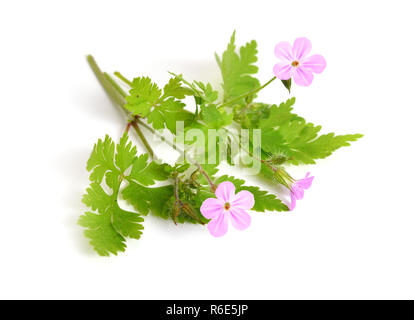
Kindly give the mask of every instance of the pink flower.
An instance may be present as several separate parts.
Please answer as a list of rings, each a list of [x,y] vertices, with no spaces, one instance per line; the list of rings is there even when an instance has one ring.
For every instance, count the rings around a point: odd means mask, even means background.
[[[309,189],[311,187],[314,176],[310,177],[309,178],[310,173],[308,172],[305,177],[304,179],[298,180],[293,183],[290,187],[291,195],[291,199],[290,210],[294,209],[296,205],[296,200],[300,200],[303,199],[304,195],[304,191],[305,189]]]
[[[295,40],[293,47],[287,42],[281,42],[275,46],[275,56],[283,61],[275,65],[273,71],[276,77],[282,80],[287,80],[293,77],[294,81],[301,86],[309,86],[313,80],[313,73],[320,73],[326,68],[326,62],[323,56],[317,55],[308,56],[311,50],[311,41],[303,37]]]
[[[200,210],[204,217],[212,220],[208,223],[207,227],[211,234],[216,237],[220,237],[227,233],[228,227],[228,222],[229,218],[234,227],[239,230],[243,230],[250,226],[251,220],[251,216],[246,212],[254,206],[254,196],[250,191],[243,190],[236,194],[235,193],[235,187],[233,183],[228,181],[226,181],[219,184],[215,192],[216,198],[209,198],[204,201],[200,209]]]

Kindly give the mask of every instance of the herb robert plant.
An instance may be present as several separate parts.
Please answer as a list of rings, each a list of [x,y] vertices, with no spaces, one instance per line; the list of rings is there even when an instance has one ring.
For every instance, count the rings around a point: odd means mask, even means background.
[[[87,169],[90,173],[90,183],[82,200],[89,210],[80,217],[79,224],[85,228],[85,235],[98,254],[105,256],[125,251],[127,238],[139,239],[143,231],[144,217],[150,214],[177,224],[186,222],[200,225],[200,230],[208,231],[214,236],[222,236],[227,232],[229,222],[238,230],[246,229],[254,218],[255,212],[291,211],[312,183],[313,177],[308,175],[303,179],[295,180],[287,172],[287,167],[305,164],[315,164],[315,160],[325,158],[334,151],[360,138],[361,134],[337,135],[333,133],[320,134],[321,127],[308,122],[293,112],[295,97],[278,104],[257,101],[257,93],[278,79],[290,92],[292,81],[301,86],[309,86],[314,80],[313,73],[320,74],[326,67],[325,59],[320,55],[310,55],[311,43],[307,38],[297,38],[291,46],[287,41],[277,44],[275,50],[277,60],[273,70],[275,76],[263,84],[254,75],[258,72],[257,61],[257,45],[254,40],[236,50],[234,33],[225,52],[216,58],[222,76],[221,95],[211,84],[200,81],[189,82],[181,75],[172,74],[171,79],[161,88],[148,77],[142,76],[129,80],[118,71],[111,75],[101,71],[92,56],[88,56],[88,62],[98,80],[113,102],[125,112],[125,131],[117,144],[108,135],[96,143],[87,164]],[[243,180],[218,173],[218,164],[225,162],[238,165],[240,169],[251,166],[251,162],[235,161],[242,153],[248,158],[259,163],[258,176],[276,185],[280,185],[291,194],[291,202],[284,204],[274,190],[265,191],[255,186],[247,186]],[[156,135],[182,154],[174,165],[165,163],[157,156],[146,138],[149,134]],[[211,130],[217,130],[219,134],[198,144],[201,155],[194,152],[195,140],[184,140],[180,146],[171,142],[168,137],[188,133],[192,130],[197,130],[208,137]],[[260,146],[255,146],[253,142],[242,143],[237,134],[237,130],[247,133],[247,138],[252,138],[259,130]],[[139,152],[130,139],[131,132],[135,133],[145,148],[145,152]],[[128,211],[120,206],[120,201],[127,201],[136,210]],[[228,152],[227,147],[239,147],[240,152],[235,154]],[[185,102],[192,104],[192,113]],[[208,155],[214,153],[213,161]]]

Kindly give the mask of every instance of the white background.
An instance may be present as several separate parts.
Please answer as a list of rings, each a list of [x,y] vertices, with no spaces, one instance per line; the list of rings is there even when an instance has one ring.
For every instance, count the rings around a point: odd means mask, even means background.
[[[1,170],[0,245],[0,298],[121,298],[136,299],[263,298],[267,299],[414,298],[414,232],[412,150],[414,55],[412,1],[103,1],[2,1],[0,5]],[[129,77],[147,75],[162,85],[168,80],[167,70],[183,73],[189,78],[218,83],[219,77],[213,54],[224,50],[234,28],[239,45],[256,38],[259,46],[259,78],[263,82],[270,78],[276,60],[272,51],[277,42],[305,36],[313,42],[313,52],[326,56],[328,67],[309,88],[294,87],[293,94],[298,98],[294,109],[309,121],[323,125],[323,132],[364,133],[364,138],[314,166],[288,169],[299,179],[309,170],[317,178],[292,213],[254,213],[251,227],[244,232],[230,231],[227,236],[216,240],[201,226],[179,226],[151,217],[146,218],[144,235],[139,241],[129,240],[126,253],[108,258],[97,257],[75,222],[86,207],[79,201],[89,181],[85,165],[94,143],[106,133],[118,140],[125,126],[121,113],[113,107],[86,64],[85,55],[91,52],[106,71],[123,71]],[[289,96],[278,82],[266,88],[259,96],[263,101],[278,103]],[[161,148],[155,148],[165,155],[172,154]]]

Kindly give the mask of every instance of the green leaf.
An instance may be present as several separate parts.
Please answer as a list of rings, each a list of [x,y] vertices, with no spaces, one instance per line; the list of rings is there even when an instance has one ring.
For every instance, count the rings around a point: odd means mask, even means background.
[[[141,214],[146,215],[150,212],[154,215],[160,217],[164,219],[168,219],[170,217],[164,212],[164,207],[169,199],[174,195],[173,191],[173,187],[170,185],[161,187],[153,188],[147,188],[140,185],[136,183],[130,183],[122,192],[123,198],[133,205],[135,209],[141,213]]]
[[[355,141],[364,136],[360,134],[336,135],[333,133],[322,135],[317,138],[318,139],[305,143],[307,142],[301,143],[303,144],[296,143],[297,148],[310,157],[314,159],[321,159],[325,158],[329,156],[336,150],[342,147],[350,146],[350,142]]]
[[[138,214],[120,209],[118,202],[118,193],[125,175],[126,170],[139,160],[136,156],[136,147],[132,147],[132,143],[128,141],[128,137],[125,133],[116,146],[108,135],[103,142],[100,138],[95,145],[87,164],[87,169],[91,172],[90,177],[91,183],[82,200],[93,212],[86,212],[79,220],[79,224],[87,229],[84,235],[89,238],[91,244],[100,255],[116,254],[125,250],[125,246],[126,237],[139,239],[142,233],[143,227],[141,223],[143,220]],[[153,177],[153,169],[148,170],[146,165],[141,171],[145,172],[148,176]],[[104,177],[107,186],[110,190],[110,194],[106,192],[101,184]]]
[[[175,200],[174,189],[172,185],[165,186],[154,188],[147,188],[131,182],[122,192],[123,198],[125,199],[134,206],[136,210],[145,215],[149,213],[163,219],[172,219],[174,214],[174,208]],[[206,221],[199,211],[199,206],[195,201],[193,191],[185,190],[187,191],[179,190],[179,198],[182,203],[186,203],[195,209],[194,213],[197,217],[197,220],[187,214],[182,209],[175,221],[178,223],[190,222],[191,223],[198,223],[201,221],[206,222]]]
[[[201,115],[202,119],[206,124],[209,128],[219,129],[232,123],[233,119],[233,114],[229,114],[224,111],[219,111],[216,106],[217,105],[211,104],[209,105],[202,105],[201,108]]]
[[[214,103],[218,98],[218,91],[214,90],[211,84],[209,83],[205,84],[202,82],[198,81],[194,81],[195,84],[202,92],[201,96],[199,93],[199,97],[202,99],[201,104],[212,103]],[[197,89],[196,95],[199,91]]]
[[[115,163],[116,165],[120,170],[122,172],[129,168],[134,161],[136,157],[137,151],[136,146],[132,147],[132,142],[128,141],[128,135],[124,134],[121,138],[119,144],[117,145],[115,159]]]
[[[163,114],[160,110],[156,109],[157,110],[153,110],[148,116],[148,123],[152,124],[153,128],[157,130],[162,129],[166,128],[165,127],[164,115]]]
[[[154,162],[148,162],[148,154],[143,154],[134,160],[129,178],[145,186],[147,186],[155,184],[155,181],[163,181],[168,179],[169,175],[165,168],[169,165],[163,164],[158,164]]]
[[[154,185],[156,181],[163,181],[168,180],[173,169],[169,164],[160,164],[148,160],[148,154],[143,154],[135,159],[132,165],[130,175],[126,177],[129,183],[122,192],[122,197],[134,206],[137,211],[146,216],[150,212],[155,215],[165,219],[169,218],[166,215],[164,208],[167,201],[174,195],[172,185],[150,188],[146,186]]]
[[[109,252],[110,253],[117,255],[118,252],[124,252],[126,247],[125,238],[120,235],[114,228],[111,221],[111,217],[109,214],[103,215],[98,215],[87,211],[84,215],[79,218],[78,223],[81,226],[87,229],[84,233],[86,237],[90,239],[90,243],[94,248],[99,255],[104,256],[109,256]]]
[[[235,98],[260,86],[259,80],[251,76],[252,75],[258,73],[258,67],[254,65],[257,61],[257,44],[254,40],[248,43],[243,47],[240,48],[240,53],[237,55],[235,43],[235,32],[234,32],[228,45],[227,49],[223,54],[221,60],[216,54],[216,59],[221,71],[223,82],[222,84],[224,92],[224,102]]]
[[[274,211],[289,211],[288,207],[283,203],[273,194],[271,194],[266,191],[260,190],[260,188],[255,186],[244,186],[245,181],[241,179],[237,179],[230,176],[224,175],[215,181],[216,184],[226,181],[230,181],[235,185],[236,189],[236,193],[242,190],[246,190],[250,192],[254,195],[255,200],[255,204],[252,210],[260,212],[264,212],[265,210]]]
[[[83,198],[83,202],[94,211],[99,213],[86,212],[78,221],[78,224],[88,229],[85,232],[85,236],[89,238],[91,244],[100,255],[109,255],[109,253],[117,254],[118,251],[124,251],[125,247],[125,237],[139,239],[142,233],[143,227],[141,223],[143,219],[135,213],[126,211],[120,208],[117,201],[118,192],[108,195],[98,183],[92,183]]]
[[[140,77],[133,80],[131,86],[130,95],[126,97],[127,104],[126,102],[125,108],[133,113],[134,115],[138,115],[142,117],[146,117],[151,111],[153,106],[157,103],[161,96],[161,91],[156,84],[152,83],[150,78],[146,77]]]
[[[183,87],[181,83],[181,78],[178,76],[175,77],[170,79],[168,83],[165,85],[163,90],[164,92],[163,97],[173,97],[178,99],[182,99],[186,97],[184,96],[192,95],[192,90],[186,87]]]
[[[274,105],[270,106],[269,109],[267,118],[260,120],[260,128],[274,128],[280,126],[280,125],[293,120],[304,120],[295,114],[292,113],[293,108],[292,107],[295,102],[295,98],[294,97],[279,105],[280,106]]]
[[[168,128],[172,133],[176,134],[176,125],[177,121],[182,121],[186,122],[190,121],[193,117],[191,113],[183,109],[185,104],[171,98],[162,102],[157,106],[155,107],[153,112],[148,116],[148,123],[152,124],[153,128],[158,130],[161,129]]]
[[[269,154],[280,154],[288,158],[288,162],[295,165],[302,164],[314,164],[316,159],[322,159],[328,157],[333,152],[341,147],[350,146],[349,142],[355,141],[363,136],[359,134],[343,135],[335,136],[334,132],[318,136],[322,126],[316,126],[311,123],[307,123],[304,119],[299,117],[291,112],[294,99],[290,99],[285,103],[278,106],[275,105],[270,108],[269,117],[260,121],[259,126],[262,130],[262,149]]]
[[[83,195],[82,202],[92,209],[93,211],[97,211],[102,214],[105,214],[107,210],[112,204],[112,198],[103,190],[102,186],[98,183],[91,183],[89,187],[86,191],[86,194]]]
[[[97,143],[94,147],[91,155],[87,163],[87,170],[92,171],[90,175],[90,180],[93,182],[101,183],[106,172],[109,171],[117,170],[115,166],[113,161],[115,150],[115,145],[109,136],[106,136],[103,142],[100,138]]]
[[[121,235],[125,237],[129,237],[135,239],[139,239],[142,234],[143,227],[140,223],[144,221],[144,219],[135,213],[126,211],[121,209],[117,206],[114,206],[114,211],[112,214],[112,222],[113,226]]]
[[[175,75],[164,87],[163,94],[156,84],[152,83],[150,78],[147,77],[135,78],[132,83],[132,88],[130,91],[130,95],[125,98],[127,102],[125,106],[131,113],[147,119],[154,129],[158,130],[168,128],[172,133],[176,134],[176,121],[190,122],[194,116],[189,112],[184,110],[185,104],[175,99],[181,99],[188,95],[192,95],[192,90],[181,85],[181,77]]]

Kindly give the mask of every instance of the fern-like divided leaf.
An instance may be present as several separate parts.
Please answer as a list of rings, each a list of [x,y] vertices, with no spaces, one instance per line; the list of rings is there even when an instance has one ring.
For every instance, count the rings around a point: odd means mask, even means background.
[[[355,141],[364,135],[359,134],[339,135],[332,133],[318,135],[322,126],[316,126],[312,123],[308,123],[302,118],[292,112],[292,106],[295,101],[294,97],[278,106],[274,104],[268,108],[268,116],[258,122],[258,128],[261,128],[262,132],[261,140],[262,144],[262,148],[266,154],[279,154],[285,156],[288,163],[296,165],[303,164],[314,164],[316,159],[320,159],[325,158],[341,147],[349,146],[351,141]]]
[[[126,103],[125,108],[133,114],[147,119],[150,124],[157,130],[166,128],[175,134],[176,132],[176,122],[181,121],[188,122],[193,119],[193,115],[189,112],[184,110],[185,104],[177,100],[192,94],[191,90],[182,86],[180,77],[174,77],[166,84],[162,90],[147,77],[141,77],[133,79],[131,85],[130,95],[126,97]]]
[[[144,186],[152,185],[157,181],[166,180],[168,176],[164,169],[165,165],[161,165],[148,161],[148,154],[136,156],[137,151],[128,140],[126,133],[116,145],[108,135],[104,140],[98,140],[87,163],[87,168],[90,173],[91,183],[82,200],[92,211],[84,214],[79,220],[79,224],[86,229],[85,234],[90,240],[91,244],[98,253],[104,256],[124,251],[126,247],[126,238],[139,239],[143,229],[142,222],[144,221],[140,214],[121,209],[118,202],[119,191],[124,180],[140,185],[148,194],[154,194]],[[144,206],[139,212],[144,214],[149,212]],[[129,176],[125,173],[131,168]],[[103,187],[111,189],[109,193]],[[102,184],[105,178],[106,187]]]
[[[258,73],[258,68],[255,64],[257,61],[257,44],[254,40],[241,47],[239,54],[236,52],[235,37],[235,32],[234,32],[228,45],[227,50],[223,53],[221,59],[216,53],[216,59],[221,71],[223,82],[222,84],[224,93],[224,102],[238,97],[260,86],[260,81],[251,75]],[[243,103],[242,101],[234,103]]]

